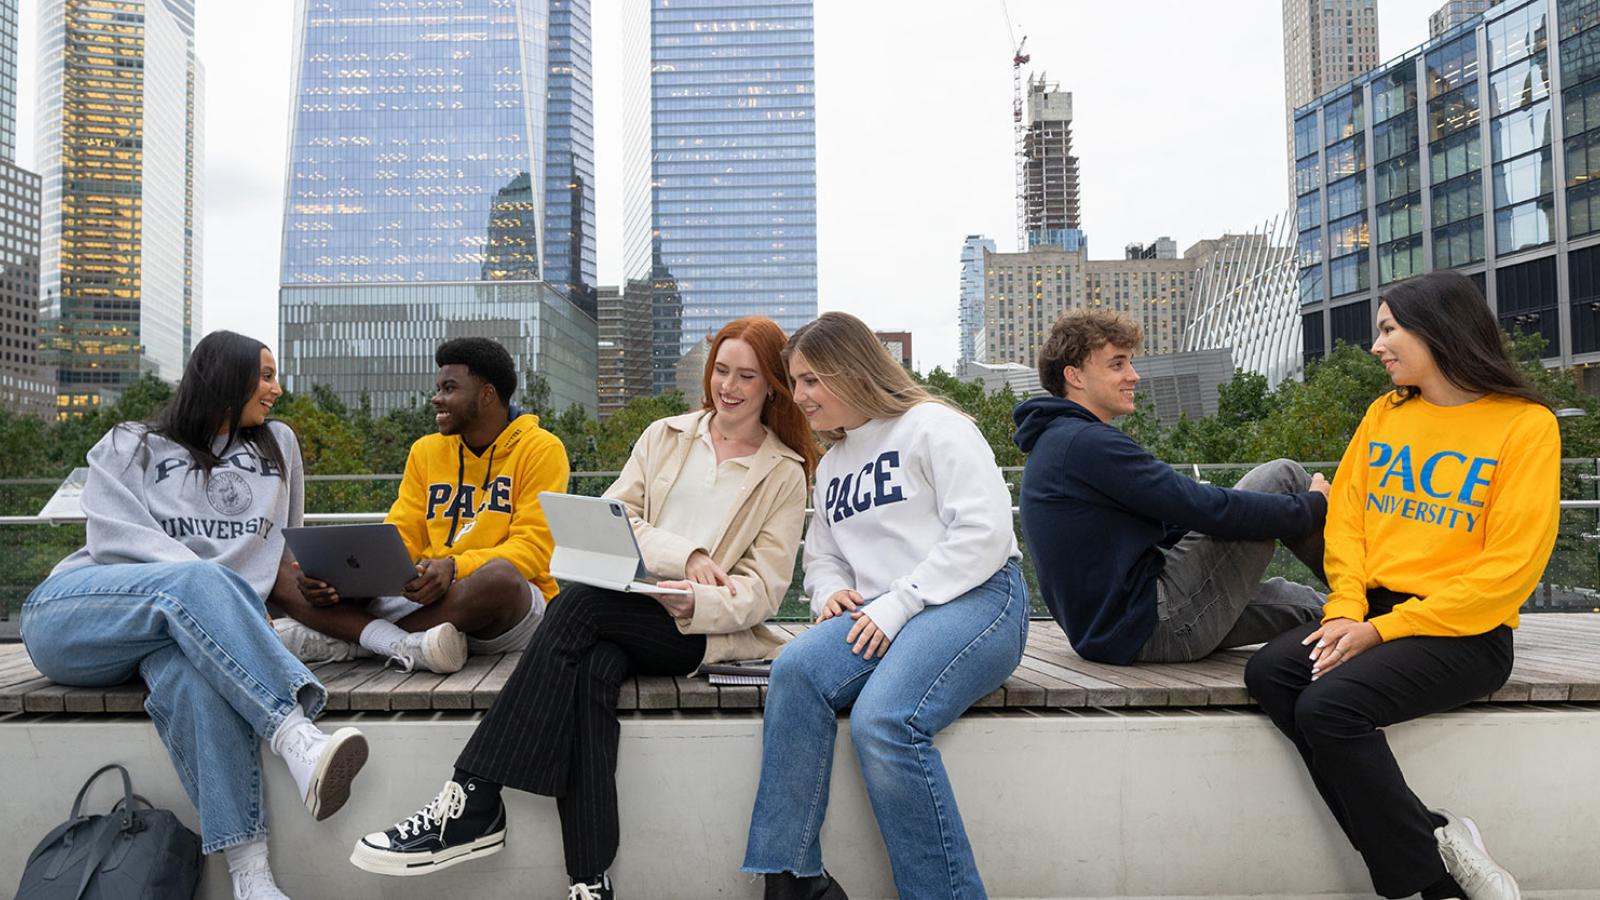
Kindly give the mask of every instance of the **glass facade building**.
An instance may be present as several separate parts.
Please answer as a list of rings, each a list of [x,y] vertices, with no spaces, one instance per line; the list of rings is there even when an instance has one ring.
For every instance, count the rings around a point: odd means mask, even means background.
[[[199,334],[203,70],[194,52],[193,0],[44,0],[39,5],[39,63],[36,148],[41,179],[40,305],[46,365],[55,371],[61,415],[75,415],[95,406],[146,372],[174,381],[179,377],[195,335]]]
[[[624,101],[630,134],[626,140],[625,245],[627,275],[652,280],[653,386],[657,392],[674,387],[674,363],[695,344],[733,318],[753,314],[770,316],[789,332],[817,316],[815,131],[813,14],[811,0],[635,0],[623,55],[633,65]]]
[[[539,372],[550,386],[550,407],[560,411],[574,404],[596,413],[596,321],[569,301],[563,292],[543,282],[498,282],[290,286],[280,292],[282,380],[290,391],[325,385],[351,408],[367,401],[376,413],[428,401],[437,375],[433,352],[442,341],[458,337],[484,336],[500,342],[512,355],[525,388],[528,374]]]
[[[1337,341],[1370,345],[1375,307],[1386,284],[1432,269],[1457,269],[1477,281],[1506,330],[1538,333],[1546,340],[1545,359],[1565,365],[1600,363],[1600,0],[1515,0],[1495,6],[1424,45],[1295,111],[1298,292],[1306,358],[1322,356]]]
[[[571,372],[546,373],[552,385],[587,370],[588,382],[557,396],[594,410],[593,135],[588,2],[573,0],[299,0],[296,23],[292,128],[287,169],[280,288],[280,332],[288,390],[306,390],[322,378],[342,398],[369,392],[378,413],[399,397],[408,403],[433,383],[433,345],[393,338],[399,315],[448,315],[451,321],[416,325],[441,340],[459,325],[501,322],[518,309],[530,317],[525,326],[544,334],[547,322],[572,318],[553,309],[567,303],[589,326],[567,332],[587,343],[569,348],[590,360]],[[539,283],[543,279],[560,290],[540,289],[538,303],[520,302],[474,312],[470,304],[503,295],[481,289],[482,282]],[[389,290],[346,294],[303,290],[328,285],[389,286]],[[318,298],[340,298],[344,306],[326,310],[325,328],[317,329]],[[422,381],[401,389],[386,374],[426,372]],[[556,363],[560,352],[523,353],[524,363]],[[362,347],[414,355],[404,360],[379,360]],[[351,307],[373,314],[369,324],[349,316]],[[422,300],[448,288],[449,301]]]
[[[967,235],[963,243],[960,256],[961,268],[958,319],[959,354],[958,363],[985,361],[979,341],[984,325],[984,253],[996,253],[996,242],[980,235]]]

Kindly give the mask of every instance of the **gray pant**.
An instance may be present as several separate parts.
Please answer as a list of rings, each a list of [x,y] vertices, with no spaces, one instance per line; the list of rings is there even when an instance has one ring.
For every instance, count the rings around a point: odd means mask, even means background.
[[[1321,619],[1324,595],[1311,587],[1276,577],[1261,581],[1275,552],[1275,541],[1234,541],[1189,531],[1173,548],[1166,550],[1164,568],[1157,581],[1157,627],[1136,658],[1143,662],[1183,662],[1202,658],[1216,650],[1262,643],[1296,626]],[[1286,494],[1309,491],[1310,476],[1298,462],[1280,458],[1254,468],[1238,482],[1235,489]],[[1284,545],[1320,579],[1324,579],[1322,529],[1293,540],[1283,539]]]

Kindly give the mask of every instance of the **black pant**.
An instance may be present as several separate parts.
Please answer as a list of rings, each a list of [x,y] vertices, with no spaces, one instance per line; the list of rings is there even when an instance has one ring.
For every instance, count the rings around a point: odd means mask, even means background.
[[[632,674],[684,675],[696,668],[705,653],[705,637],[681,634],[671,616],[652,598],[574,584],[555,597],[521,660],[459,758],[456,766],[472,775],[513,788],[558,798],[568,875],[576,879],[605,872],[615,858],[619,837],[615,776],[620,730],[616,709],[621,683]]]
[[[1489,695],[1507,681],[1513,662],[1513,632],[1505,626],[1471,637],[1407,637],[1376,645],[1311,683],[1309,649],[1300,643],[1319,626],[1312,622],[1274,638],[1249,660],[1244,677],[1250,693],[1300,752],[1325,803],[1367,865],[1376,892],[1390,898],[1408,897],[1445,876],[1429,809],[1410,791],[1381,727],[1457,707]],[[1369,595],[1370,616],[1380,615],[1405,598],[1377,589]]]

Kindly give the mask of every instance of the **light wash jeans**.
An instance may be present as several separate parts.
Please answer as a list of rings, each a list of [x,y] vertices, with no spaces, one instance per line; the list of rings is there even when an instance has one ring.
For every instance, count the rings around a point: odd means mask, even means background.
[[[316,717],[326,700],[326,691],[307,668],[285,649],[267,619],[262,598],[236,573],[214,562],[86,565],[50,576],[31,593],[21,612],[22,638],[37,669],[57,683],[87,687],[114,686],[140,674],[150,691],[145,706],[199,815],[204,853],[266,837],[267,832],[258,738],[270,738],[285,715],[300,705],[308,717]]]
[[[825,621],[790,642],[774,663],[766,700],[762,770],[742,872],[818,875],[823,869],[819,837],[828,799],[838,711],[854,703],[850,718],[851,735],[900,896],[920,900],[986,897],[945,769],[932,738],[973,703],[1001,685],[1021,660],[1028,628],[1027,594],[1018,564],[1013,560],[981,585],[949,603],[925,608],[905,625],[885,655],[869,662],[851,653],[845,637],[853,623],[848,614]]]

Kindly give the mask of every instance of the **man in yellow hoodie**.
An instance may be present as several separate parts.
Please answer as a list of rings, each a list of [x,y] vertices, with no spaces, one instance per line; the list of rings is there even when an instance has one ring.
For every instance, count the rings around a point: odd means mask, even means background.
[[[372,654],[393,658],[407,671],[417,667],[444,674],[461,669],[470,653],[497,653],[523,649],[531,637],[549,598],[558,590],[548,568],[554,542],[538,500],[540,491],[566,491],[570,467],[563,444],[530,414],[517,415],[510,402],[518,383],[514,362],[503,346],[487,338],[458,338],[443,343],[435,353],[438,374],[432,402],[438,433],[422,437],[411,446],[398,496],[385,519],[398,529],[418,572],[401,596],[359,600],[341,597],[326,583],[300,575],[301,597],[285,609],[294,621],[280,622],[279,633],[290,650],[307,662],[349,659]]]

